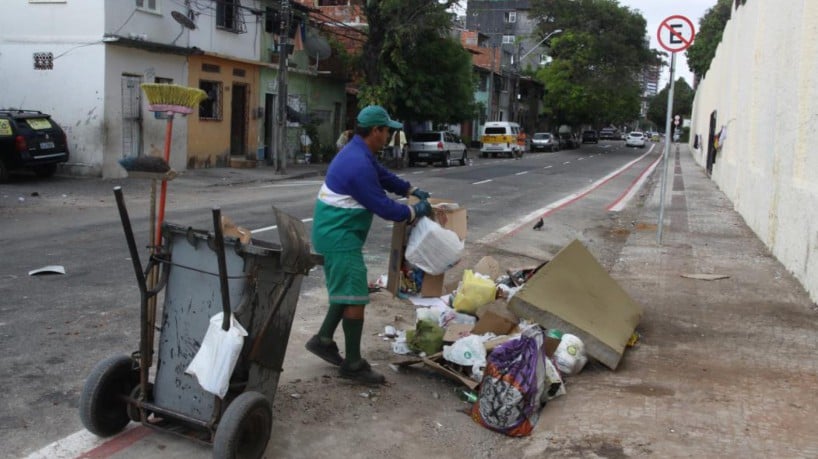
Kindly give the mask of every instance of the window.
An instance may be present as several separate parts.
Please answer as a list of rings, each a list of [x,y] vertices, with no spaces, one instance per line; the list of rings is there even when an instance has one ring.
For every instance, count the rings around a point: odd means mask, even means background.
[[[154,12],[158,12],[158,0],[135,0],[136,6],[137,8]]]
[[[217,28],[228,30],[234,32],[239,32],[240,28],[239,25],[240,21],[239,0],[221,0],[216,3],[216,22]]]
[[[173,79],[169,78],[161,77],[155,77],[154,79],[154,83],[159,84],[171,84],[173,83]]]
[[[510,11],[512,12],[508,12],[504,13],[504,22],[509,23],[516,23],[517,19],[517,16],[516,11]]]
[[[200,103],[199,108],[199,120],[222,120],[222,83],[217,81],[200,80],[198,87],[208,94],[208,98]]]
[[[513,44],[515,41],[515,36],[513,35],[503,35],[502,39],[502,43],[505,44]]]

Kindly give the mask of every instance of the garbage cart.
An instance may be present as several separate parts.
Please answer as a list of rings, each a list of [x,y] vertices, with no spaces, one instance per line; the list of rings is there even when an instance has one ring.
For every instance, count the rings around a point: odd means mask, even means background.
[[[108,436],[121,432],[130,421],[212,445],[214,458],[261,458],[268,442],[273,422],[272,406],[284,359],[302,279],[321,258],[311,253],[303,223],[274,208],[281,244],[254,240],[243,244],[239,238],[223,236],[219,209],[213,209],[213,232],[166,223],[162,227],[162,245],[153,250],[147,266],[142,267],[121,189],[117,187],[114,191],[141,295],[139,349],[132,354],[112,357],[98,363],[87,378],[80,400],[80,417],[86,428],[98,436]],[[184,372],[201,346],[212,316],[224,312],[223,330],[229,329],[231,313],[247,332],[224,398],[203,390],[196,378]],[[161,315],[149,306],[162,292],[163,301]],[[154,268],[160,273],[155,286],[149,286],[146,280]],[[150,370],[154,360],[154,341],[158,341],[155,374],[151,381]]]

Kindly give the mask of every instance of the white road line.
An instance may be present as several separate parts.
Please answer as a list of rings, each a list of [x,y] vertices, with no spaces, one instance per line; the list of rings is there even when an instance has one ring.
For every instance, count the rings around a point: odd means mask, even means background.
[[[652,152],[653,146],[645,154],[635,159],[584,188],[574,193],[569,194],[564,197],[530,213],[520,218],[485,236],[476,242],[478,244],[491,244],[511,233],[512,233],[535,218],[542,217],[558,209],[582,198],[632,166]]]
[[[414,171],[416,172],[412,172],[412,174],[420,174],[424,171]]]
[[[552,168],[552,165],[547,165],[549,166],[545,166],[544,169],[547,169]]]
[[[82,455],[84,453],[104,444],[123,436],[133,429],[138,428],[142,425],[135,423],[130,423],[121,433],[114,437],[102,438],[95,435],[84,429],[76,432],[66,437],[56,441],[26,456],[26,459],[72,459]]]
[[[528,173],[528,171],[522,171],[524,172],[520,172],[515,174],[516,176],[523,175]]]
[[[562,163],[563,165],[567,165],[571,163],[570,161],[567,161]]]
[[[252,234],[269,231],[272,230],[277,229],[277,225],[272,225],[274,226],[270,226],[256,229],[252,230],[251,231]],[[305,223],[310,222],[314,219],[311,218],[307,218],[300,220]]]
[[[624,209],[629,202],[642,187],[645,182],[659,163],[662,158],[661,154],[654,162],[649,165],[622,195],[607,208],[608,211],[618,212]]]
[[[477,182],[473,182],[472,185],[477,185],[490,182],[492,181],[492,179],[488,179],[488,180],[479,181]]]
[[[584,157],[580,157],[576,160],[581,161],[585,159]]]

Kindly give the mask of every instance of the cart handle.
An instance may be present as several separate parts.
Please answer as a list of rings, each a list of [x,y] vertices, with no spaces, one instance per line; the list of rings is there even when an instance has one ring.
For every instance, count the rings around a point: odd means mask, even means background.
[[[223,312],[222,330],[229,331],[231,315],[229,291],[224,244],[224,240],[221,223],[221,211],[219,207],[212,208],[213,217],[215,250],[218,262],[218,271],[220,282]]]

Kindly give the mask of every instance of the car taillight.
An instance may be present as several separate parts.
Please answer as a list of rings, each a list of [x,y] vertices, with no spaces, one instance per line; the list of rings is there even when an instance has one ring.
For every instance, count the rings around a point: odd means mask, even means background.
[[[445,148],[444,147],[443,142],[438,142],[437,145],[437,149],[441,151]]]
[[[15,147],[17,151],[21,153],[23,152],[27,152],[28,148],[25,138],[21,135],[19,135],[15,137]]]

